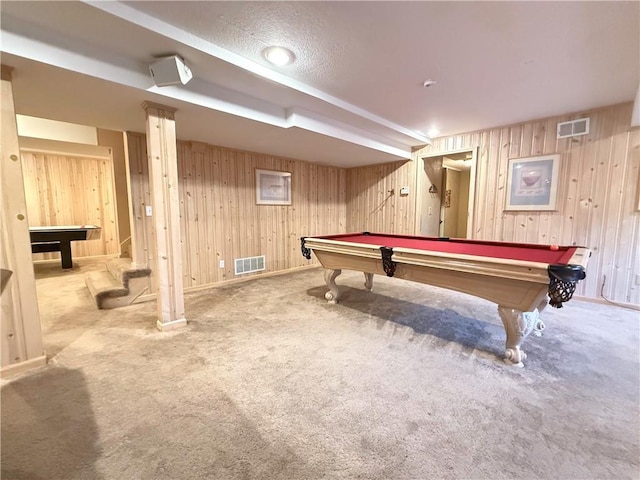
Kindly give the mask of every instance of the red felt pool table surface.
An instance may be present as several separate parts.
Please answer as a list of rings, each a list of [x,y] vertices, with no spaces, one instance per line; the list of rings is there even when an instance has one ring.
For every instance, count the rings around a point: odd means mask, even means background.
[[[550,245],[530,244],[523,244],[462,239],[440,239],[436,237],[426,237],[380,234],[349,233],[345,234],[314,237],[349,243],[357,243],[382,246],[392,248],[407,248],[419,250],[497,258],[552,264],[567,264],[570,260],[578,247],[572,246],[559,246],[557,250],[551,250]]]

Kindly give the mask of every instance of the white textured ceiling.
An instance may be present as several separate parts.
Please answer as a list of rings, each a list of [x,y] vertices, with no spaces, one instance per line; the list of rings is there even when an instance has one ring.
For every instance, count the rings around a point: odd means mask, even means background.
[[[146,98],[178,107],[178,137],[289,157],[344,166],[378,163],[409,157],[411,148],[427,143],[426,131],[436,126],[444,135],[477,130],[633,100],[640,82],[640,2],[111,2],[6,2],[1,2],[3,62],[16,67],[14,93],[19,113],[124,130],[145,130],[140,102]],[[154,87],[146,68],[155,56],[175,53],[185,57],[196,77],[184,87]],[[296,55],[296,63],[279,69],[271,66],[262,58],[262,49],[273,44],[289,47]],[[422,84],[429,77],[438,83],[426,90]]]

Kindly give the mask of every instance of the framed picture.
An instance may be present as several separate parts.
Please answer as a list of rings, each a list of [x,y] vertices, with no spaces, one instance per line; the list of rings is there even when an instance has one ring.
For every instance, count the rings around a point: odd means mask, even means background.
[[[291,173],[287,172],[272,171],[256,169],[256,201],[258,205],[291,205]]]
[[[514,211],[528,210],[549,211],[556,210],[556,202],[560,154],[510,159],[508,166],[507,190],[505,210]]]

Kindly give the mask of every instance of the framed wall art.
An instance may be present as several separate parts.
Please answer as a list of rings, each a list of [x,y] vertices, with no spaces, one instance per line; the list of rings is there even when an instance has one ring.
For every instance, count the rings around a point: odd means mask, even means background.
[[[273,171],[256,169],[256,201],[258,205],[291,205],[291,173],[287,172]]]
[[[507,188],[505,211],[551,211],[556,210],[556,203],[560,158],[559,154],[510,159],[508,165]]]

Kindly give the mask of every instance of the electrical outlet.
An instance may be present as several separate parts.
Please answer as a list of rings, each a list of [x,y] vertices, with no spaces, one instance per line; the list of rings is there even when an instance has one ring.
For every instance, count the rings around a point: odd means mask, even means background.
[[[224,260],[220,260],[219,263],[219,268],[222,269],[225,267],[225,262]]]
[[[146,205],[145,208],[145,212],[147,217],[151,217],[152,215],[152,206],[150,205]]]
[[[430,205],[428,208],[428,215],[432,215],[432,208]]]

